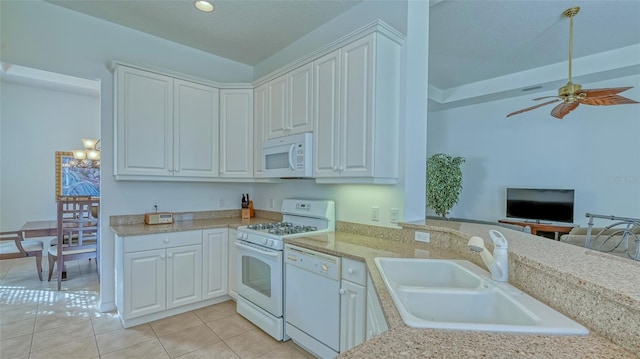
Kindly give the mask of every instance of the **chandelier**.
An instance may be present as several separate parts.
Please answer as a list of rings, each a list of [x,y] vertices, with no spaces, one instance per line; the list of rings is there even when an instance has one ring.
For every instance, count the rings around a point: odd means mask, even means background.
[[[73,150],[73,159],[68,163],[71,167],[92,168],[100,168],[100,150],[97,146],[100,141],[99,139],[82,139],[84,149],[80,150]]]

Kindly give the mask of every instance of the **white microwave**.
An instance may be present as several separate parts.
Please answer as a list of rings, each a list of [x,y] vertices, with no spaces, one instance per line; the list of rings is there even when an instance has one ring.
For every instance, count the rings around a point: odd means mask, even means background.
[[[263,143],[262,152],[263,177],[272,178],[307,178],[312,177],[313,173],[312,156],[312,133],[302,133],[268,140]]]

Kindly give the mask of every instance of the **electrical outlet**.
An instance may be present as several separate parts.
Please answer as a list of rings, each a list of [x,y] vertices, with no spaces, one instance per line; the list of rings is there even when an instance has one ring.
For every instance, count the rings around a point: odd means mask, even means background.
[[[416,241],[425,242],[427,243],[430,242],[430,233],[417,231],[415,233],[415,239]]]
[[[270,201],[270,207],[272,210],[275,206],[275,201],[272,197],[269,201]]]
[[[390,223],[398,223],[399,211],[397,208],[391,208],[390,211]]]
[[[220,198],[219,202],[219,206],[220,208],[224,208],[225,204],[225,200],[224,198]]]
[[[371,220],[374,221],[379,221],[380,216],[379,215],[379,207],[373,205],[371,215]]]

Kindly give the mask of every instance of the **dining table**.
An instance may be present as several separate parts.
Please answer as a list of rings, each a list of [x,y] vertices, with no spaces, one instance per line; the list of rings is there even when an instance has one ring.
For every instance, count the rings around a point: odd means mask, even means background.
[[[20,229],[23,234],[23,238],[48,237],[57,237],[57,220],[41,220],[39,221],[27,221]],[[63,280],[67,278],[66,264],[62,274]]]
[[[24,238],[32,238],[38,237],[57,236],[57,220],[41,220],[39,221],[27,221],[20,229],[22,232]]]

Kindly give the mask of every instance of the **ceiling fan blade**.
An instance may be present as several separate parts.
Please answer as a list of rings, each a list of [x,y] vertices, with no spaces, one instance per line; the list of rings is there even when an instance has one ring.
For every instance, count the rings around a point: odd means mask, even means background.
[[[543,96],[545,97],[541,97],[532,99],[532,100],[536,101],[549,98],[560,98],[557,96]]]
[[[578,107],[579,103],[577,102],[565,103],[563,102],[557,106],[551,111],[551,115],[556,118],[561,119],[566,115]]]
[[[560,101],[560,99],[554,99],[556,100],[549,101],[530,107],[513,112],[507,115],[506,117],[508,117],[525,112],[541,107],[546,105]]]
[[[638,103],[637,101],[615,94],[603,96],[597,97],[593,97],[588,96],[583,99],[579,99],[579,102],[587,105],[598,106],[618,105],[623,104],[631,104]]]
[[[629,89],[633,88],[633,86],[629,86],[631,87],[608,88],[594,89],[587,89],[579,91],[578,90],[578,94],[583,93],[587,94],[587,96],[592,98],[606,96],[623,92]]]

